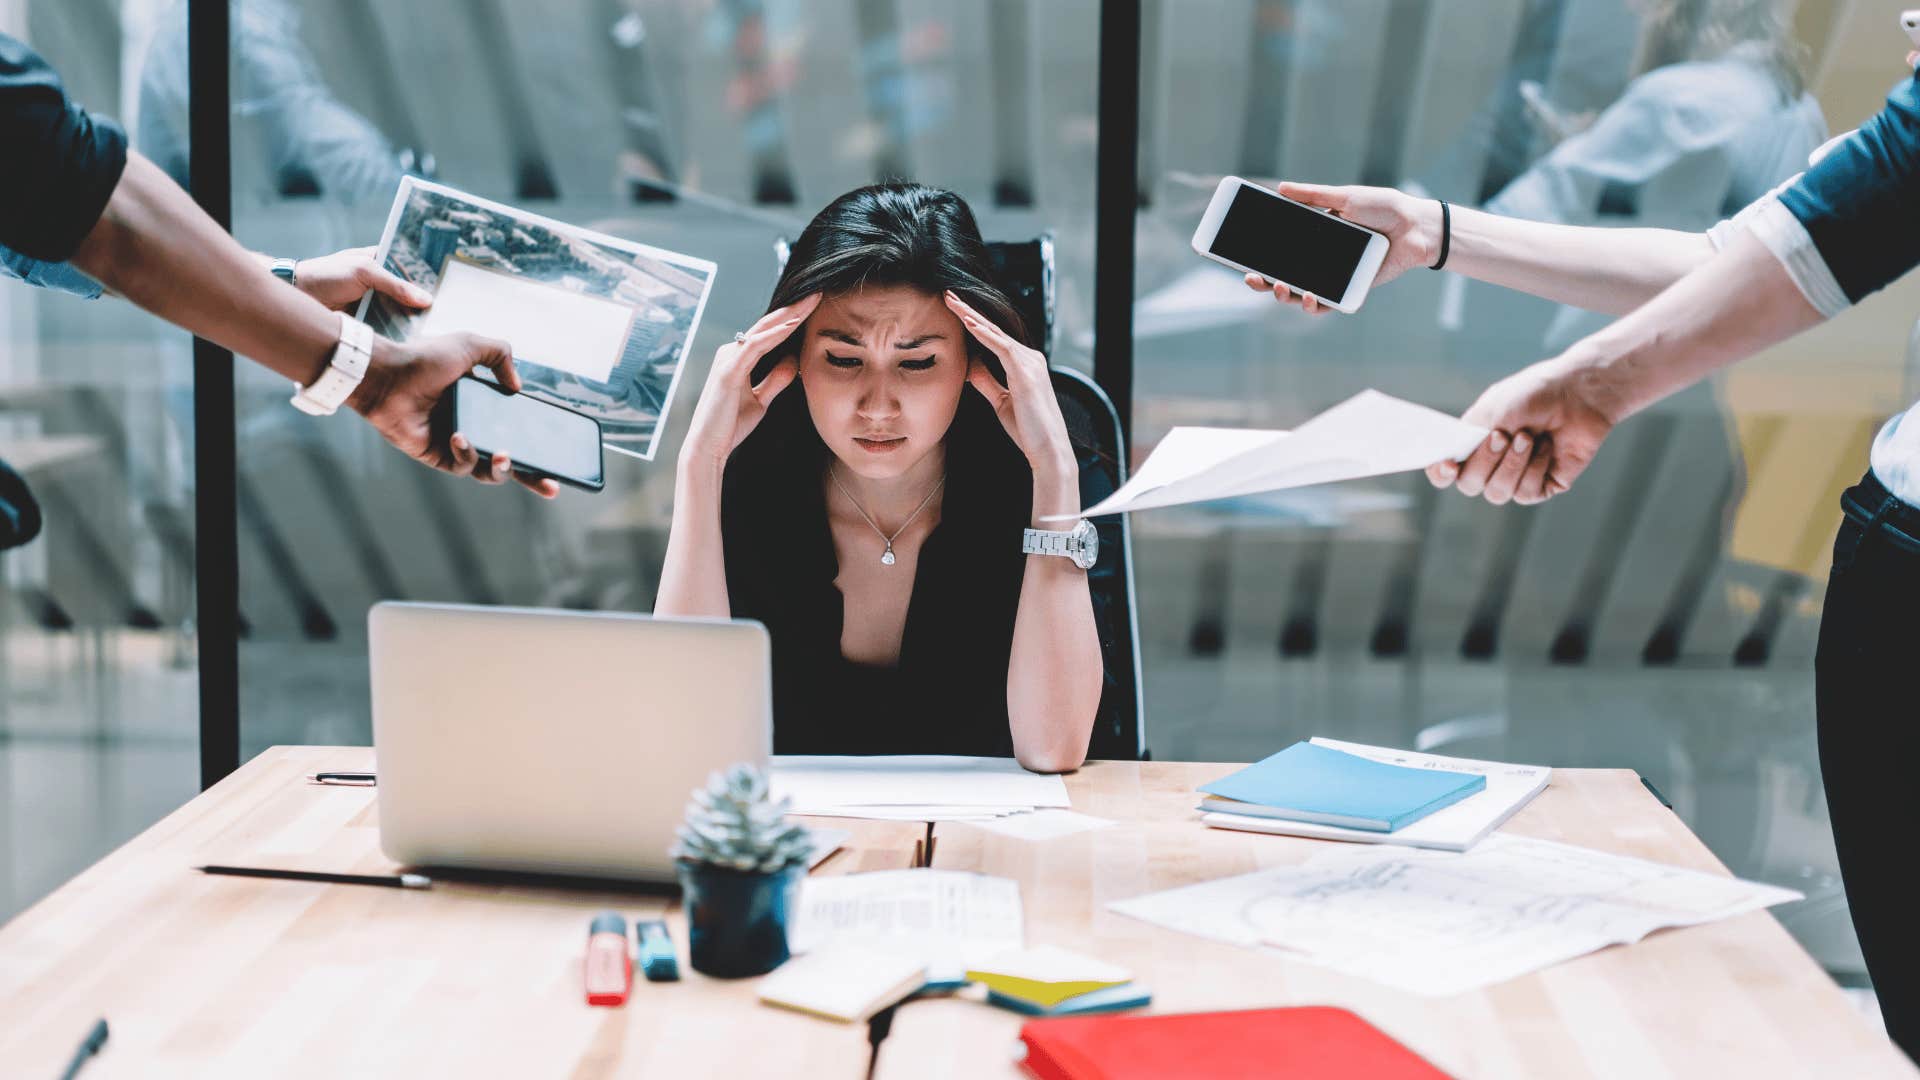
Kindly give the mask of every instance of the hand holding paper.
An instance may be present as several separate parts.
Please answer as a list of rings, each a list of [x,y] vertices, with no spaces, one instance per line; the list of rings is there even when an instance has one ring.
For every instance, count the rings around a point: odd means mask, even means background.
[[[1130,480],[1111,496],[1077,516],[1093,517],[1420,469],[1439,461],[1463,459],[1489,434],[1487,429],[1369,389],[1307,421],[1292,431],[1175,427]]]

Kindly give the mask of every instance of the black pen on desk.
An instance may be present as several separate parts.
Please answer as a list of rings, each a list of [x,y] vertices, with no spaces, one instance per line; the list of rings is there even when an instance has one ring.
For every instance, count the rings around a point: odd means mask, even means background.
[[[311,783],[346,786],[376,786],[376,775],[371,772],[321,772],[313,774],[308,774],[307,778]]]
[[[88,1060],[97,1054],[107,1041],[109,1032],[106,1018],[100,1018],[94,1024],[75,1052],[73,1057],[62,1075],[62,1080],[74,1080]]]
[[[208,865],[194,868],[209,874],[268,878],[343,884],[353,884],[422,889],[431,887],[431,879],[419,874],[383,875],[364,875],[263,868]]]

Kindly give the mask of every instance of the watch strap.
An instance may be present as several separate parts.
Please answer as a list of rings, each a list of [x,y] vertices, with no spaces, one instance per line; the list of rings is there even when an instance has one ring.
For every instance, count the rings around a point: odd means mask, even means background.
[[[271,262],[270,273],[289,284],[296,284],[297,260],[289,258],[276,258]]]
[[[1037,554],[1070,557],[1086,552],[1087,545],[1081,534],[1081,525],[1076,525],[1075,529],[1064,531],[1042,530],[1029,528],[1024,531],[1022,550],[1024,554]]]
[[[363,379],[370,364],[374,333],[370,326],[341,312],[341,327],[339,339],[328,366],[314,382],[303,387],[297,383],[290,403],[302,412],[317,416],[330,415],[348,398]]]

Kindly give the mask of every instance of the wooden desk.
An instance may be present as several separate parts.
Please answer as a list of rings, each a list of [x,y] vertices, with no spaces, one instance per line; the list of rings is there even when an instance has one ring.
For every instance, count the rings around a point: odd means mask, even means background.
[[[371,769],[369,749],[280,747],[267,751],[0,929],[0,1074],[54,1078],[97,1016],[110,1020],[109,1045],[84,1071],[84,1078],[239,1076],[589,1077],[602,1076],[864,1076],[869,1057],[865,1028],[834,1024],[756,1004],[757,980],[711,981],[684,964],[686,933],[676,907],[668,916],[683,959],[681,983],[638,982],[625,1009],[586,1007],[578,968],[591,913],[609,907],[633,917],[659,916],[671,905],[658,895],[439,882],[424,891],[203,876],[188,867],[206,863],[291,866],[371,873],[395,869],[378,848],[373,789],[311,785],[306,772]],[[819,823],[855,832],[848,845],[819,866],[819,874],[907,867],[925,824],[821,819]]]
[[[584,1006],[577,967],[590,913],[609,906],[639,918],[667,912],[684,958],[685,926],[661,896],[439,881],[431,892],[205,877],[187,868],[207,861],[391,872],[378,848],[373,789],[307,785],[305,772],[370,768],[368,749],[295,747],[269,750],[0,929],[0,1073],[55,1077],[95,1017],[108,1016],[113,1035],[85,1078],[199,1076],[864,1076],[867,1031],[757,1005],[757,980],[711,981],[684,967],[681,984],[638,984],[624,1010]],[[1660,934],[1472,994],[1439,1000],[1416,997],[1306,965],[1177,933],[1104,911],[1106,901],[1305,859],[1316,842],[1205,829],[1195,821],[1193,790],[1233,765],[1094,763],[1067,779],[1077,810],[1122,822],[1120,826],[1035,844],[956,824],[937,827],[934,865],[1012,876],[1022,883],[1029,942],[1062,944],[1124,963],[1155,990],[1157,1012],[1330,1002],[1352,1008],[1460,1078],[1916,1077],[1902,1056],[1858,1018],[1831,982],[1768,913]],[[1724,868],[1629,772],[1568,770],[1508,827],[1514,831],[1724,873]],[[879,1059],[883,1077],[1017,1077],[1008,1054],[1023,1018],[970,1000],[923,999],[901,1008]],[[924,824],[822,819],[856,835],[816,873],[906,867]]]
[[[1916,1071],[1882,1035],[1870,1030],[1831,981],[1770,913],[1760,912],[1700,927],[1663,931],[1631,947],[1616,947],[1478,992],[1441,999],[1422,998],[1298,962],[1166,930],[1103,909],[1110,901],[1304,860],[1322,842],[1204,828],[1197,822],[1195,788],[1239,766],[1183,763],[1093,763],[1067,779],[1075,810],[1121,822],[1118,826],[1043,842],[1014,840],[955,822],[936,826],[932,865],[1017,878],[1021,884],[1029,944],[1058,944],[1126,965],[1155,992],[1153,1011],[1168,1012],[1304,1004],[1347,1006],[1462,1080],[1743,1077],[1914,1077]],[[1727,870],[1628,770],[1557,770],[1552,785],[1507,825],[1509,831],[1719,873]],[[973,1078],[1023,1076],[1009,1061],[1023,1017],[967,999],[922,999],[901,1007],[879,1057],[879,1076],[895,1078]]]

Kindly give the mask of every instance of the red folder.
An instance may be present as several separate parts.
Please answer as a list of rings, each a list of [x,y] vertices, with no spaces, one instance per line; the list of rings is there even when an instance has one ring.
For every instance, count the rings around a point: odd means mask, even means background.
[[[1123,1017],[1098,1016],[1045,1019],[1025,1023],[1020,1034],[1026,1047],[1025,1070],[1040,1080],[1229,1080],[1252,1077],[1291,1080],[1450,1080],[1445,1074],[1350,1011],[1332,1007],[1297,1007],[1224,1012]]]

